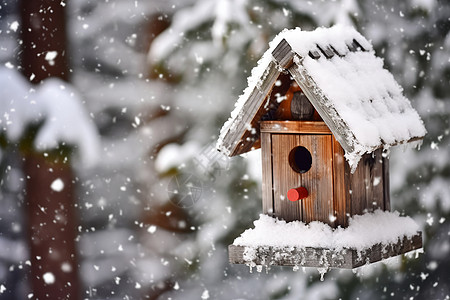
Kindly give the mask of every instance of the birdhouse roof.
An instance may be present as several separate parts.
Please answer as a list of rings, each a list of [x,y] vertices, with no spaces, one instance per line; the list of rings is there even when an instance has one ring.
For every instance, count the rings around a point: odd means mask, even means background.
[[[295,80],[345,151],[346,157],[350,164],[357,162],[363,154],[372,152],[381,147],[387,147],[423,138],[426,132],[422,121],[410,102],[402,93],[402,89],[389,71],[383,68],[383,60],[376,56],[371,44],[352,27],[337,25],[330,28],[319,28],[313,31],[302,31],[301,29],[285,30],[276,36],[248,79],[248,86],[238,100],[229,120],[225,123],[221,131],[217,146],[219,150],[230,156],[241,154],[256,148],[259,140],[259,123],[269,109],[270,102],[280,100],[279,97],[269,97],[273,89],[281,84],[279,78],[287,72]]]

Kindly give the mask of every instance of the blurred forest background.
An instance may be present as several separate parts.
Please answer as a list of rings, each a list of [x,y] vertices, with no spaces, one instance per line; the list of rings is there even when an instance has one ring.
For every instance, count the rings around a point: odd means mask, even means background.
[[[446,0],[344,0],[322,1],[285,0],[57,0],[0,0],[0,96],[1,128],[0,169],[0,299],[395,299],[450,299],[450,2]],[[424,231],[424,253],[415,258],[400,257],[352,271],[330,270],[322,282],[316,269],[294,271],[290,268],[273,268],[267,273],[250,273],[247,267],[228,264],[226,247],[257,218],[261,210],[259,152],[228,160],[215,153],[214,148],[220,127],[229,116],[235,101],[246,86],[246,79],[273,37],[284,28],[300,27],[305,30],[338,23],[353,25],[370,41],[424,120],[428,133],[420,150],[398,149],[391,151],[391,189],[393,209],[413,217]]]

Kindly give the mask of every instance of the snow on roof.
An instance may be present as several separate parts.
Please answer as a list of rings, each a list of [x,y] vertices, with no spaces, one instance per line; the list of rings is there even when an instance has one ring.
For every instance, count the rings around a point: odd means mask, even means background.
[[[262,214],[258,220],[254,221],[255,228],[244,231],[239,237],[234,240],[233,245],[239,246],[252,247],[268,246],[281,248],[288,247],[295,247],[302,248],[309,247],[330,249],[339,251],[343,249],[353,249],[359,251],[363,251],[379,243],[384,244],[394,244],[404,237],[410,238],[419,232],[419,227],[412,218],[406,216],[402,216],[397,212],[392,212],[377,210],[375,212],[362,215],[356,215],[349,219],[349,226],[345,228],[339,227],[335,229],[324,223],[318,221],[314,221],[308,224],[298,221],[287,222]]]
[[[402,93],[402,89],[389,71],[383,68],[383,61],[375,55],[370,43],[352,27],[337,25],[330,28],[319,28],[313,31],[304,31],[300,29],[286,30],[277,35],[266,52],[253,70],[248,82],[249,86],[239,98],[229,120],[223,125],[218,142],[218,149],[229,155],[233,152],[229,145],[236,145],[225,141],[234,135],[230,135],[240,122],[249,122],[243,119],[244,113],[243,109],[252,91],[258,88],[265,79],[265,73],[270,63],[275,60],[271,54],[284,39],[295,54],[293,58],[294,66],[288,69],[346,152],[346,157],[353,169],[363,154],[372,152],[378,148],[390,146],[422,138],[426,132],[422,120]],[[266,95],[261,95],[259,101],[264,101]]]

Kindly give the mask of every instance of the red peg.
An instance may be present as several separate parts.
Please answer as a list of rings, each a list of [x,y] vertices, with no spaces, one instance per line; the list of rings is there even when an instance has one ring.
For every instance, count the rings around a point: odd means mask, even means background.
[[[294,188],[289,190],[287,194],[288,199],[291,201],[297,201],[305,198],[308,197],[308,190],[304,187],[297,187],[299,188]]]

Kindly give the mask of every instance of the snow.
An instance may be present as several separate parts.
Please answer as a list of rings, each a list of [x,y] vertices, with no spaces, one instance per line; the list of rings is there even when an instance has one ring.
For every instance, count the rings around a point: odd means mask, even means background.
[[[52,182],[50,188],[51,186],[51,189],[57,192],[61,192],[64,188],[64,182],[59,178],[56,179]]]
[[[43,274],[43,279],[46,284],[51,284],[55,283],[55,278],[54,274],[50,272],[47,272]]]
[[[204,300],[208,299],[210,298],[209,293],[209,291],[208,290],[204,290],[201,296],[201,299]]]
[[[48,51],[45,56],[45,61],[46,59],[49,63],[49,64],[53,66],[55,64],[54,60],[57,56],[58,55],[57,51]]]
[[[361,156],[366,153],[370,153],[381,147],[387,148],[393,145],[406,142],[414,138],[420,138],[426,134],[426,130],[420,117],[412,107],[408,99],[403,96],[403,91],[390,72],[383,68],[383,60],[376,57],[371,44],[360,34],[353,27],[340,25],[336,25],[330,28],[318,28],[313,31],[304,31],[299,28],[290,30],[284,30],[273,39],[268,50],[264,54],[248,79],[248,86],[238,100],[229,120],[225,123],[220,132],[217,148],[229,156],[231,151],[223,146],[223,139],[228,132],[235,130],[236,125],[240,123],[244,105],[249,97],[250,93],[263,81],[269,64],[273,59],[271,54],[282,39],[286,40],[298,57],[293,58],[301,74],[305,74],[315,82],[312,92],[318,95],[325,106],[329,108],[331,122],[344,123],[349,130],[346,142],[354,148],[346,153],[346,157],[353,171]],[[323,53],[319,59],[313,59],[308,55],[309,51],[318,50],[317,45],[324,49],[331,46],[344,56],[334,55],[331,59],[324,58]],[[366,51],[350,52],[348,45],[353,43],[354,38]]]
[[[152,225],[147,229],[147,233],[148,232],[152,234],[156,232],[157,228],[155,225]]]
[[[72,272],[73,269],[71,264],[68,262],[63,262],[61,265],[61,270],[66,273]]]
[[[13,21],[10,26],[10,29],[14,31],[15,32],[18,30],[19,26],[19,25],[18,21]]]
[[[383,68],[383,61],[375,56],[373,51],[362,52],[362,51],[348,53],[343,57],[334,56],[330,59],[321,58],[317,60],[307,57],[303,60],[303,65],[307,73],[312,77],[323,94],[329,101],[328,105],[333,106],[339,116],[346,123],[354,138],[348,141],[354,148],[353,153],[346,153],[347,159],[355,155],[360,156],[369,153],[383,145],[387,146],[405,142],[411,139],[424,136],[426,131],[422,121],[407,99],[402,95],[402,88],[398,85],[390,72]],[[332,42],[331,44],[336,48],[343,45]],[[357,41],[363,41],[360,36]]]
[[[386,244],[395,243],[404,236],[410,238],[418,232],[419,226],[409,217],[402,216],[397,212],[392,212],[377,210],[375,212],[362,215],[356,215],[349,219],[349,226],[345,228],[340,227],[333,229],[328,225],[318,221],[314,221],[308,224],[299,221],[287,222],[273,218],[269,216],[261,214],[259,219],[254,222],[255,228],[244,231],[240,237],[236,238],[233,244],[238,246],[253,247],[265,246],[280,247],[294,247],[303,248],[308,247],[334,249],[338,251],[344,249],[354,249],[358,251],[362,251],[369,248],[378,243]]]
[[[61,144],[71,145],[78,148],[82,163],[87,166],[91,166],[97,161],[100,148],[98,134],[94,124],[83,108],[81,95],[68,83],[56,78],[48,78],[39,85],[33,86],[15,70],[0,67],[0,89],[5,100],[0,103],[0,127],[10,141],[18,142],[29,125],[43,123],[34,141],[35,148],[39,151],[46,151],[57,148]]]
[[[176,168],[196,155],[200,151],[198,144],[195,142],[188,142],[182,145],[174,143],[169,144],[163,147],[159,152],[157,157],[155,161],[155,168],[159,173],[163,173],[168,171],[172,168]]]
[[[186,40],[186,34],[205,23],[213,21],[211,28],[211,35],[215,46],[219,50],[224,38],[228,37],[229,28],[229,24],[248,24],[250,20],[245,12],[246,8],[247,0],[221,0],[215,1],[205,0],[201,0],[196,2],[194,6],[182,10],[173,17],[172,24],[169,31],[168,29],[156,37],[153,43],[148,56],[149,60],[153,60],[160,61],[167,58],[176,48],[181,47]],[[211,48],[207,47],[207,51],[211,53]],[[197,17],[192,18],[193,14]]]
[[[258,61],[257,66],[252,69],[251,74],[247,79],[248,86],[247,87],[237,101],[229,119],[225,122],[220,131],[220,132],[216,147],[223,153],[228,156],[231,154],[229,149],[223,146],[223,140],[228,132],[234,130],[236,126],[239,122],[242,117],[243,112],[242,109],[250,95],[254,89],[259,87],[259,85],[265,77],[264,75],[272,59],[271,53],[281,39],[277,39],[278,35],[270,44],[270,48],[263,54],[262,58]]]

